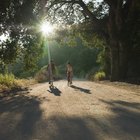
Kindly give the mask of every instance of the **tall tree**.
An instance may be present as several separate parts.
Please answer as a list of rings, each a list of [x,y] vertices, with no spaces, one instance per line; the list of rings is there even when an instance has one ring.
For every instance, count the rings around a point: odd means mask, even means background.
[[[135,56],[131,54],[133,53],[140,52],[139,49],[140,41],[139,43],[140,33],[140,0],[100,0],[100,3],[97,3],[97,0],[29,0],[0,0],[0,33],[3,34],[3,33],[7,34],[8,33],[11,39],[11,41],[16,40],[16,43],[26,50],[31,50],[30,47],[26,47],[29,42],[34,40],[38,41],[38,36],[35,31],[35,24],[39,22],[43,18],[48,18],[57,24],[61,23],[61,27],[64,24],[72,25],[73,24],[82,25],[80,29],[85,28],[91,32],[95,32],[101,37],[105,39],[110,49],[104,49],[110,51],[111,71],[111,80],[113,81],[126,78],[128,71],[130,67],[130,56]],[[19,48],[14,45],[13,50]],[[24,38],[29,38],[31,39],[25,41]],[[36,43],[33,43],[33,47]],[[0,47],[0,50],[4,47]],[[1,54],[0,58],[2,58]],[[11,49],[10,47],[7,48]]]
[[[1,0],[0,3],[0,35],[4,35],[7,36],[7,40],[0,41],[0,63],[6,65],[15,61],[17,57],[24,58],[25,66],[26,69],[32,68],[35,64],[40,54],[42,49],[41,46],[42,43],[40,34],[37,30],[37,24],[39,23],[39,19],[41,19],[41,15],[40,15],[42,10],[41,3],[39,3],[39,0],[5,0]]]
[[[130,53],[133,48],[137,46],[138,48],[140,33],[140,1],[138,0],[102,0],[102,1],[97,7],[97,4],[95,0],[90,0],[87,2],[83,0],[47,0],[46,3],[46,13],[54,22],[66,24],[86,23],[90,24],[90,26],[91,30],[95,32],[99,35],[105,39],[109,46],[109,48],[111,56],[111,80],[113,81],[123,79],[125,79],[127,75],[128,69],[128,58]]]

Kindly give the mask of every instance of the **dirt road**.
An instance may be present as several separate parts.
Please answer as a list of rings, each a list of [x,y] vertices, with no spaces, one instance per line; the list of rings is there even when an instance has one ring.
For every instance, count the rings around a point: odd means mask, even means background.
[[[140,93],[135,91],[123,89],[109,85],[101,84],[92,82],[84,81],[74,81],[74,85],[71,87],[67,87],[66,81],[58,81],[54,83],[55,87],[56,88],[50,89],[47,83],[37,84],[29,88],[10,95],[2,98],[0,98],[0,140],[140,140]]]

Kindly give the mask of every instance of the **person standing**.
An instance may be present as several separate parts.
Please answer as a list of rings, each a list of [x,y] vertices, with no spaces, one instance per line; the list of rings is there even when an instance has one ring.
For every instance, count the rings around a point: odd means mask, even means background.
[[[50,60],[52,61],[48,64],[47,68],[48,74],[48,78],[50,86],[53,86],[53,82],[55,78],[56,67],[53,60]]]
[[[68,62],[66,67],[67,77],[68,85],[69,87],[72,83],[73,72],[73,68],[70,62]]]

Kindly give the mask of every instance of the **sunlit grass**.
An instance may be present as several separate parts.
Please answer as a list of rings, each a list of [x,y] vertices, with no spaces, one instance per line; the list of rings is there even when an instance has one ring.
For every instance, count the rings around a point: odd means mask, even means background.
[[[16,84],[15,78],[13,74],[3,74],[5,75],[1,74],[0,75],[0,84],[2,85],[6,85],[4,86],[10,87]]]
[[[6,90],[17,89],[29,86],[30,85],[35,83],[35,80],[20,79],[14,78],[16,77],[12,74],[0,74],[0,91]]]

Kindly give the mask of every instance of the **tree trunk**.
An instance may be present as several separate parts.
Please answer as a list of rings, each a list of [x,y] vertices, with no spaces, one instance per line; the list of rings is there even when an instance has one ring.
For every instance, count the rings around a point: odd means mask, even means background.
[[[124,22],[121,9],[122,9],[122,1],[118,0],[115,2],[111,1],[111,6],[109,10],[109,14],[108,29],[110,43],[111,57],[111,81],[114,81],[125,80],[125,79],[127,75],[127,53],[128,47],[126,47],[126,40],[124,40],[125,38],[123,37],[127,35],[125,34],[124,33],[122,29],[125,27],[123,27],[124,23],[122,22]]]
[[[127,76],[128,68],[128,48],[124,45],[125,46],[120,45],[119,48],[119,65],[120,73],[119,71],[120,80],[126,80]]]
[[[110,79],[111,71],[111,67],[110,60],[111,62],[110,57],[111,59],[110,53],[110,49],[107,45],[107,47],[105,47],[104,53],[105,57],[104,55],[104,62],[105,60],[104,65],[104,71],[106,75],[106,78],[109,79]]]
[[[113,42],[112,40],[110,45],[111,49],[111,81],[117,81],[121,80],[122,81],[126,79],[128,67],[128,61],[127,57],[128,59],[127,55],[128,57],[127,49],[124,45],[123,47],[120,42],[115,40]]]
[[[117,43],[114,39],[114,41],[112,40],[110,44],[111,46],[110,45],[111,49],[110,47],[111,53],[111,79],[109,80],[114,81],[120,80],[119,79],[119,46],[118,48]]]

